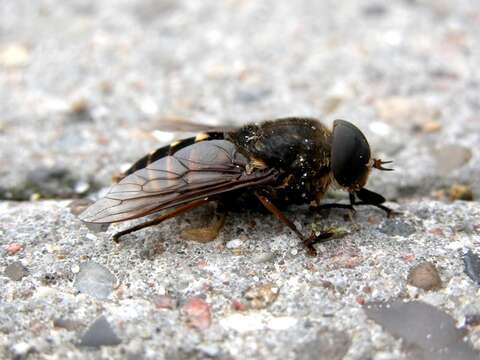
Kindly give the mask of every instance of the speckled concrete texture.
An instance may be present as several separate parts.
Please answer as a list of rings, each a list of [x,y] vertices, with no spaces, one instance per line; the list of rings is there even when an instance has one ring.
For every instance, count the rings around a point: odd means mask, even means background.
[[[480,72],[480,6],[474,1],[419,0],[389,1],[255,1],[251,0],[203,1],[144,0],[96,1],[0,1],[0,357],[22,359],[106,358],[193,359],[378,359],[438,358],[450,354],[478,359],[480,312],[479,292],[480,190]],[[293,207],[286,213],[305,232],[334,226],[343,236],[318,247],[318,257],[308,257],[296,237],[269,215],[252,211],[229,214],[218,239],[205,245],[182,239],[182,231],[208,216],[203,209],[129,236],[118,246],[111,241],[112,233],[131,224],[112,225],[108,229],[83,225],[76,216],[82,204],[71,200],[96,199],[110,183],[112,176],[146,153],[177,138],[187,137],[196,126],[182,125],[182,120],[215,126],[229,126],[285,116],[315,116],[329,126],[338,117],[354,122],[365,133],[376,156],[394,161],[395,172],[374,172],[368,187],[383,194],[402,215],[389,219],[375,209],[361,207],[351,219],[338,209],[312,215],[306,207]],[[431,324],[449,323],[450,329],[428,341],[414,341],[394,322],[422,307],[413,302],[432,304]],[[367,307],[380,301],[400,311],[396,318],[389,310],[372,316]],[[342,192],[331,192],[329,201],[345,200]],[[399,299],[409,306],[398,306]]]

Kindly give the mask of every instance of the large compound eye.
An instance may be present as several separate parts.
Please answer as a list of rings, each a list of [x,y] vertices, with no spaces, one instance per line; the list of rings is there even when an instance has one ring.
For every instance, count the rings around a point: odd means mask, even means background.
[[[363,178],[366,182],[366,175],[368,171],[368,164],[371,156],[369,144],[361,131],[351,123],[343,120],[334,120],[331,153],[331,163],[333,174],[336,180],[341,186],[350,187],[359,183]],[[364,184],[360,184],[362,187]]]

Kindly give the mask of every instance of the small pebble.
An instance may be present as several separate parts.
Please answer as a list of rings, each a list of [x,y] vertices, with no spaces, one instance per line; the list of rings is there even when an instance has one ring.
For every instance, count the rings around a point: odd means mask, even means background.
[[[385,234],[391,236],[398,236],[407,237],[415,233],[416,230],[414,225],[400,219],[393,218],[391,219],[386,219],[379,228],[380,231]]]
[[[76,276],[74,283],[74,287],[81,292],[89,295],[98,299],[105,299],[109,296],[116,284],[116,278],[106,267],[94,262],[86,262],[81,264],[80,265],[80,269]]]
[[[247,306],[252,309],[262,309],[267,307],[273,303],[278,297],[279,293],[279,288],[275,285],[271,283],[262,284],[253,286],[247,289],[244,294],[244,297],[247,302]]]
[[[89,104],[87,100],[83,98],[81,98],[73,101],[70,105],[70,111],[77,114],[80,113],[84,113],[88,111],[89,109]]]
[[[75,184],[74,189],[77,194],[84,194],[90,189],[90,185],[88,182],[81,180]]]
[[[416,355],[411,358],[420,359],[478,359],[478,351],[473,348],[470,342],[466,341],[463,332],[456,327],[456,322],[451,316],[439,309],[429,304],[418,301],[405,302],[404,299],[398,299],[383,303],[378,302],[365,304],[363,308],[368,318],[376,322],[383,327],[384,331],[389,333],[395,337],[403,339],[404,344],[410,344],[410,348],[415,347]]]
[[[241,247],[241,246],[243,242],[239,239],[233,239],[226,243],[226,247],[229,249],[235,249]]]
[[[72,121],[77,122],[87,122],[93,120],[92,111],[90,105],[86,99],[77,99],[70,104],[70,110],[69,117]],[[89,189],[89,184],[87,184],[87,188],[85,191]],[[82,191],[78,191],[78,193],[83,193]]]
[[[437,121],[433,120],[431,120],[426,122],[421,126],[421,130],[426,133],[432,133],[440,131],[442,127],[442,124]]]
[[[4,273],[7,277],[14,281],[20,281],[23,277],[27,276],[28,272],[27,268],[23,266],[21,262],[13,262],[6,267]]]
[[[11,244],[6,246],[6,250],[9,256],[10,255],[14,255],[18,253],[18,252],[23,250],[24,246],[18,243],[13,243]]]
[[[184,314],[186,315],[188,324],[191,326],[201,330],[208,328],[211,324],[211,312],[210,307],[206,301],[198,297],[194,297],[189,300],[182,308]]]
[[[232,309],[236,311],[245,311],[247,309],[246,305],[241,302],[238,300],[233,300],[232,303]]]
[[[467,164],[470,160],[472,156],[471,150],[467,148],[460,145],[452,144],[451,145],[447,145],[435,150],[433,154],[437,164],[437,174],[446,176],[450,175],[452,171],[454,171],[462,167]]]
[[[480,314],[467,314],[465,317],[465,325],[468,326],[475,327],[480,325]]]
[[[115,333],[108,322],[106,318],[102,315],[91,324],[82,337],[80,341],[80,346],[92,347],[111,346],[115,346],[120,344],[121,340]]]
[[[430,262],[423,262],[411,268],[408,277],[407,282],[412,286],[426,290],[432,290],[440,288],[442,286],[442,282],[437,270],[434,264]]]
[[[175,309],[177,306],[177,300],[169,296],[165,295],[158,295],[153,298],[153,302],[156,308],[159,309]]]
[[[87,233],[85,236],[85,238],[91,241],[95,241],[97,240],[97,236],[96,235],[91,233]]]
[[[478,285],[480,285],[480,257],[476,254],[471,251],[471,250],[467,250],[469,251],[465,254],[463,258],[464,262],[464,270],[467,275]]]
[[[53,325],[56,329],[57,328],[65,329],[69,331],[73,331],[79,329],[82,325],[83,324],[78,321],[77,321],[69,319],[59,318],[55,318],[53,321]]]
[[[252,258],[252,262],[256,264],[258,264],[270,262],[276,258],[277,257],[277,253],[273,252],[266,252],[262,253],[258,253],[253,255]]]

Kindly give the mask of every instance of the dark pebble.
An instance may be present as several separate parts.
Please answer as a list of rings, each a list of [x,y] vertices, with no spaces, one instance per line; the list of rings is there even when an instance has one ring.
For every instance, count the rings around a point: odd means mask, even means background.
[[[388,219],[380,226],[379,230],[383,233],[390,236],[397,236],[408,237],[416,232],[415,225],[411,224],[399,219],[394,218],[392,219]]]
[[[464,270],[467,275],[478,285],[480,285],[480,257],[474,253],[470,250],[468,250],[468,251],[464,256],[463,258],[464,262]]]
[[[474,327],[480,325],[480,314],[467,314],[465,318],[465,325]]]
[[[105,316],[101,316],[92,323],[82,337],[80,342],[80,346],[92,347],[111,346],[115,346],[120,344],[121,340],[115,333],[108,322]]]
[[[448,360],[449,359],[464,360],[478,358],[478,352],[472,347],[470,343],[464,340],[464,332],[458,329],[454,319],[442,311],[433,306],[419,301],[405,302],[399,299],[383,303],[370,303],[363,306],[367,317],[381,325],[385,330],[394,336],[403,339],[403,350],[410,354],[408,358]]]

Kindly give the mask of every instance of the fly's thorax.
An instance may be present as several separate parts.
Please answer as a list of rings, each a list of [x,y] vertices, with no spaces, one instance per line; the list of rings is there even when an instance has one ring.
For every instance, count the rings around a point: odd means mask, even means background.
[[[286,171],[300,171],[314,167],[319,163],[324,164],[330,157],[330,141],[331,133],[326,127],[316,120],[303,118],[285,118],[257,125],[255,124],[247,125],[234,132],[228,134],[229,139],[237,145],[242,153],[247,154],[249,158],[261,159],[267,166],[272,167]]]

